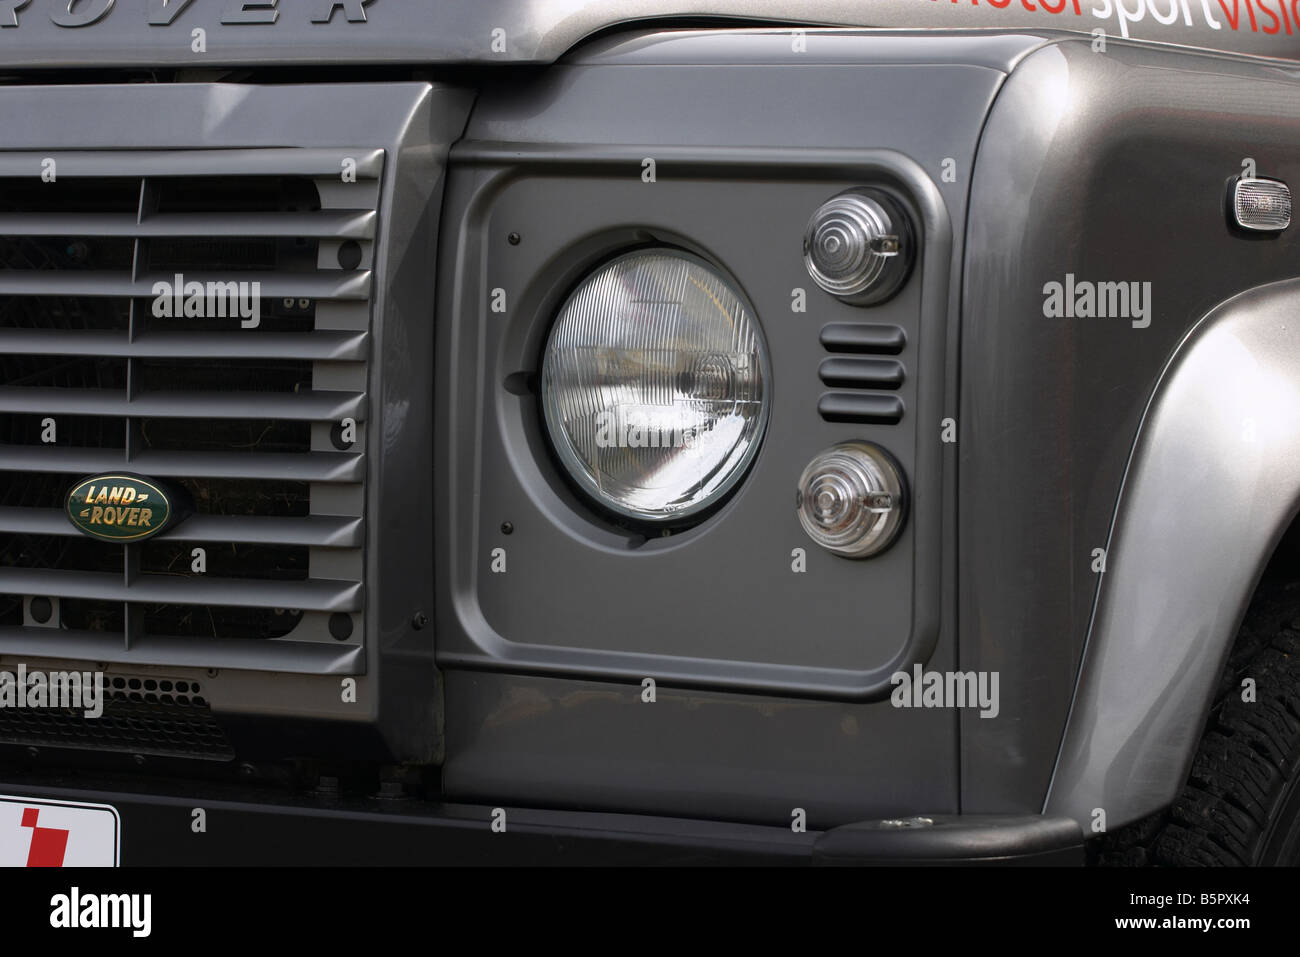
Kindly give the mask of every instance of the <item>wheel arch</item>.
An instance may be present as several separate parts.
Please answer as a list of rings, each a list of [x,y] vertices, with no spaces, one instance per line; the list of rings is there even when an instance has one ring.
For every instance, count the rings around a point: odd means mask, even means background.
[[[1300,519],[1300,280],[1288,280],[1250,289],[1213,308],[1184,338],[1160,378],[1135,439],[1106,548],[1106,558],[1072,704],[1043,812],[1072,816],[1090,832],[1101,811],[1108,831],[1170,805],[1185,780],[1224,666],[1244,614],[1266,567],[1288,551]]]

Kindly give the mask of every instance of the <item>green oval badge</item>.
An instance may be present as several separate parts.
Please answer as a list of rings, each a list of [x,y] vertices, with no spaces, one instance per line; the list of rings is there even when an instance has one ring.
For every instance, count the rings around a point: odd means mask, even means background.
[[[179,518],[179,510],[171,495],[156,483],[139,477],[119,474],[106,474],[85,479],[67,493],[66,512],[73,525],[84,534],[104,541],[117,542],[141,541],[161,532]]]

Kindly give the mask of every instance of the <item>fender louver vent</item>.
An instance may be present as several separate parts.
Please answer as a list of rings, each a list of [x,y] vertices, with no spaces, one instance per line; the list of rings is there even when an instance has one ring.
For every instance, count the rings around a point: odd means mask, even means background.
[[[57,153],[53,182],[43,181],[39,154],[0,154],[0,653],[111,662],[320,673],[355,673],[362,669],[364,483],[371,286],[382,153],[378,150],[278,149]],[[193,497],[196,514],[150,541],[123,545],[86,538],[64,516],[64,497],[82,478],[116,471],[171,481]],[[184,307],[195,281],[205,290],[202,306]]]
[[[819,365],[819,378],[831,388],[862,390],[853,392],[840,391],[823,393],[819,401],[819,413],[826,421],[895,424],[901,421],[905,410],[902,399],[893,393],[901,387],[906,377],[903,361],[891,358],[876,358],[871,355],[897,355],[905,349],[906,335],[902,328],[894,325],[859,323],[831,323],[823,327],[820,338],[822,344],[829,352],[850,354],[828,357]]]

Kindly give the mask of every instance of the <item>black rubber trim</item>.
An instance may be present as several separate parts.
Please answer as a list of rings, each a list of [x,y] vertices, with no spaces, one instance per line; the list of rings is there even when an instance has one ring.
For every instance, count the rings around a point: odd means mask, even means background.
[[[1005,863],[1081,865],[1085,862],[1083,831],[1077,822],[1069,818],[1049,818],[1037,815],[928,815],[922,818],[864,822],[835,828],[822,834],[814,845],[814,864],[907,864]]]
[[[855,357],[831,357],[822,361],[819,367],[819,376],[826,385],[851,388],[876,389],[898,389],[904,383],[905,369],[902,363],[894,359]]]
[[[417,798],[380,798],[205,781],[144,778],[106,773],[14,772],[0,782],[0,795],[109,805],[119,813],[122,865],[463,865],[578,864],[749,864],[795,866],[814,864],[989,863],[1082,864],[1082,830],[1072,820],[1022,816],[991,817],[927,816],[928,825],[902,828],[885,821],[863,822],[826,831],[793,832],[787,824],[761,825],[625,814],[438,803]],[[204,807],[209,828],[220,825],[220,841],[191,831],[192,810]],[[507,829],[500,833],[491,826],[503,811]]]
[[[818,412],[827,421],[895,424],[902,420],[904,412],[903,400],[895,395],[831,392],[823,394],[818,403]]]
[[[846,323],[839,322],[826,324],[820,332],[820,343],[830,352],[897,354],[902,352],[906,344],[906,334],[902,327],[890,324],[870,323]]]

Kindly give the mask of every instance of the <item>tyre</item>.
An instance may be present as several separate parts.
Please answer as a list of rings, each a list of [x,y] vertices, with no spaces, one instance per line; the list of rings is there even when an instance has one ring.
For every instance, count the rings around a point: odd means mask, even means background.
[[[1245,618],[1219,688],[1186,784],[1175,803],[1167,810],[1103,840],[1097,862],[1103,864],[1209,865],[1300,865],[1300,582],[1262,584]],[[1254,701],[1246,693],[1246,679],[1254,681]]]

